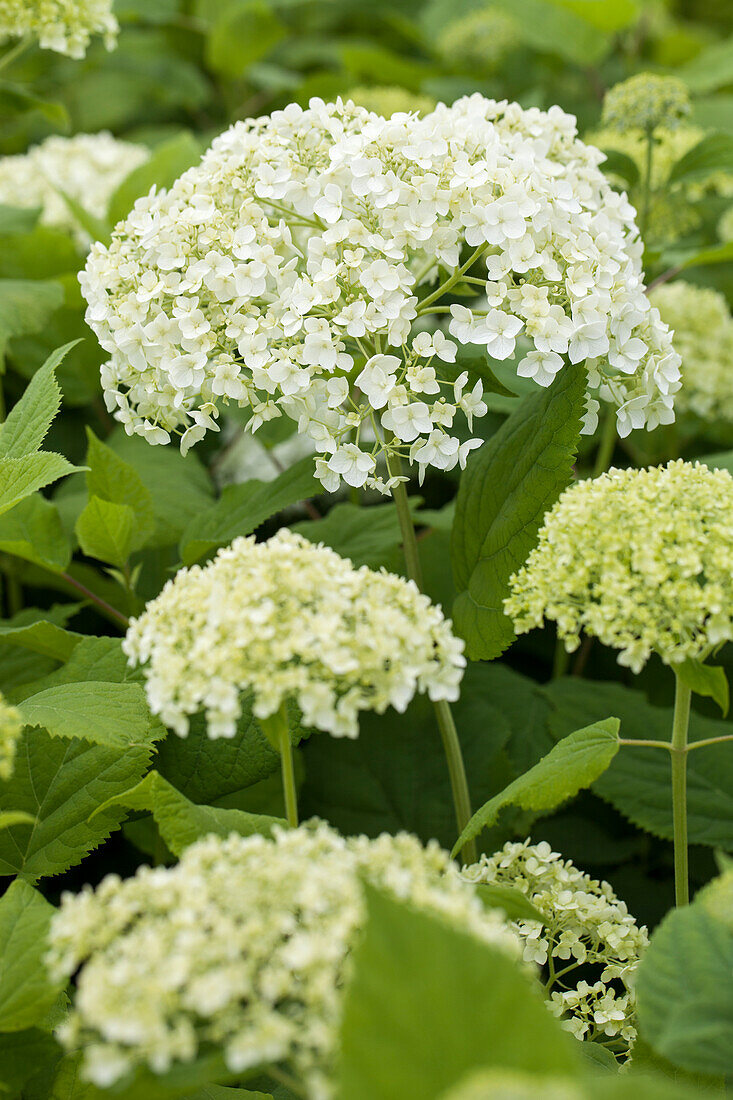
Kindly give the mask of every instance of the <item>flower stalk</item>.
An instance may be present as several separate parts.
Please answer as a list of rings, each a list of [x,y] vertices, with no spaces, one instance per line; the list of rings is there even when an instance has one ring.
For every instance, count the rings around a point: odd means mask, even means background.
[[[299,825],[297,795],[297,790],[295,781],[293,753],[286,708],[284,702],[274,714],[265,719],[260,719],[260,724],[271,745],[280,755],[283,790],[286,816],[289,825],[295,828]]]
[[[675,672],[676,685],[671,748],[674,860],[675,882],[675,904],[680,907],[689,903],[688,835],[687,822],[687,771],[688,737],[691,695],[691,691]]]

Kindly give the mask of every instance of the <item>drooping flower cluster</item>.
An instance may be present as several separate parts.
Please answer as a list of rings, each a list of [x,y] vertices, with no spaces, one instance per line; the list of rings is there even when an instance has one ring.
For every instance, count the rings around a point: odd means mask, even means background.
[[[17,742],[22,732],[23,725],[21,716],[17,709],[5,701],[0,692],[0,780],[9,780],[13,773]]]
[[[119,27],[112,10],[112,0],[0,0],[0,40],[11,38],[30,36],[37,40],[41,48],[64,54],[77,59],[84,56],[93,36],[102,35],[107,50],[115,47]]]
[[[440,367],[455,362],[459,343],[480,344],[498,361],[512,356],[523,333],[532,347],[519,363],[519,373],[547,386],[567,361],[590,363],[590,390],[617,406],[619,432],[670,421],[679,371],[667,332],[644,295],[638,235],[628,200],[612,191],[599,168],[601,153],[577,140],[575,120],[554,106],[548,113],[473,95],[420,118],[400,115],[387,120],[351,103],[292,105],[270,117],[236,123],[170,190],[140,199],[107,248],[95,244],[81,279],[89,323],[112,358],[101,371],[108,406],[127,431],[164,444],[177,432],[184,451],[216,425],[222,406],[232,401],[251,410],[250,430],[284,412],[312,437],[319,452],[317,474],[330,491],[342,482],[388,490],[376,468],[379,455],[398,453],[419,465],[450,469],[464,462],[478,438],[461,443],[452,426],[459,412],[470,418],[486,413],[480,383]],[[437,304],[461,284],[463,269],[481,280],[483,294],[469,303]],[[595,429],[598,402],[589,396],[586,431]],[[448,310],[448,332],[423,330]]]
[[[149,157],[149,152],[145,147],[116,139],[108,131],[94,134],[78,134],[71,137],[52,136],[30,149],[27,153],[0,158],[0,202],[6,205],[27,208],[41,208],[40,220],[43,224],[71,231],[81,246],[89,246],[89,237],[77,220],[64,195],[80,204],[87,213],[99,218],[105,217],[110,199],[123,180]]]
[[[540,626],[545,619],[556,621],[558,634],[570,652],[578,647],[581,629],[620,651],[618,661],[638,673],[654,650],[667,665],[706,657],[714,645],[733,638],[733,479],[727,471],[676,460],[661,468],[613,470],[594,480],[580,481],[566,490],[545,518],[538,544],[523,567],[510,579],[511,594],[503,606],[519,634]]]
[[[431,604],[412,581],[364,567],[358,569],[331,550],[284,529],[262,544],[252,537],[238,539],[206,566],[181,570],[130,626],[122,648],[132,662],[150,662],[145,671],[149,706],[179,734],[186,736],[189,716],[204,707],[210,737],[233,736],[241,710],[240,693],[252,692],[254,713],[259,719],[272,715],[288,699],[296,701],[307,725],[349,738],[358,736],[358,712],[367,708],[382,713],[390,705],[403,712],[417,690],[435,699],[457,700],[465,663],[462,640],[455,638],[439,607]]]
[[[284,1063],[306,1086],[310,1100],[322,1100],[332,1094],[331,1078],[344,988],[350,974],[350,953],[365,919],[363,880],[447,921],[518,958],[521,950],[514,934],[498,913],[485,910],[448,856],[434,841],[425,848],[408,834],[345,840],[324,824],[311,824],[292,831],[276,830],[274,840],[252,837],[207,838],[188,848],[174,868],[143,868],[127,882],[110,875],[93,891],[87,887],[78,895],[65,894],[51,930],[50,966],[56,977],[68,977],[80,968],[74,1007],[58,1036],[68,1048],[84,1048],[84,1074],[99,1086],[108,1086],[139,1065],[163,1074],[174,1063],[193,1060],[202,1043],[211,1041],[221,1048],[232,1073],[261,1065]]]
[[[374,85],[372,86],[356,86],[349,89],[344,98],[351,102],[385,118],[391,118],[394,114],[402,113],[426,115],[436,107],[436,101],[432,97],[409,91],[399,85]]]
[[[639,926],[607,882],[601,882],[580,871],[570,860],[565,860],[545,842],[534,845],[529,841],[508,844],[493,856],[483,855],[478,863],[464,869],[463,874],[468,881],[510,886],[524,894],[545,919],[545,925],[534,919],[513,922],[524,943],[524,960],[534,962],[549,970],[549,1007],[576,1037],[607,1043],[622,1053],[635,1039],[635,1009],[634,974],[648,941],[646,928]],[[591,966],[599,969],[598,979],[590,984],[572,971]]]
[[[682,388],[677,395],[676,404],[679,411],[691,411],[703,419],[733,420],[733,317],[724,295],[711,288],[699,287],[681,280],[660,286],[650,293],[650,300],[659,311],[663,320],[673,331],[673,343],[682,360]]]
[[[618,131],[639,130],[649,133],[661,127],[672,129],[691,113],[689,90],[684,81],[675,77],[642,72],[612,87],[603,98],[602,124]]]

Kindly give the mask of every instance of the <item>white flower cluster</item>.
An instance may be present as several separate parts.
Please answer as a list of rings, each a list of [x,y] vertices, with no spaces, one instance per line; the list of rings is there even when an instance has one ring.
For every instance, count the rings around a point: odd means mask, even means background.
[[[25,208],[41,208],[40,220],[43,224],[70,231],[82,247],[89,247],[89,237],[74,215],[64,195],[80,204],[88,214],[104,219],[112,195],[127,176],[149,158],[149,152],[145,147],[116,139],[108,131],[92,134],[78,134],[71,137],[52,136],[30,149],[27,153],[0,158],[0,203]]]
[[[650,300],[673,331],[673,343],[682,360],[682,387],[676,400],[679,411],[689,411],[706,420],[719,419],[733,421],[733,316],[724,295],[712,288],[696,286],[680,280],[658,287],[650,293]]]
[[[22,732],[23,725],[20,713],[16,708],[6,702],[5,698],[0,692],[0,780],[9,780],[13,773],[17,742]]]
[[[252,692],[255,717],[268,718],[289,698],[297,703],[306,725],[340,736],[358,736],[358,712],[367,708],[382,713],[390,705],[403,712],[416,691],[427,692],[432,700],[457,700],[465,663],[462,640],[455,638],[441,611],[410,581],[383,571],[375,572],[364,566],[358,569],[330,549],[283,528],[267,542],[257,543],[253,537],[238,539],[206,566],[181,570],[130,626],[122,647],[132,662],[151,662],[145,671],[148,701],[152,711],[183,737],[188,732],[188,717],[204,707],[210,737],[233,736],[241,710],[240,693]]]
[[[93,36],[102,35],[107,50],[115,47],[119,27],[112,10],[112,0],[0,0],[0,39],[30,36],[37,39],[41,48],[51,50],[78,59],[84,56]]]
[[[617,406],[619,432],[670,421],[679,371],[668,333],[644,294],[639,241],[632,206],[610,188],[599,167],[603,154],[577,140],[575,119],[554,106],[548,113],[474,95],[420,117],[401,114],[387,120],[351,103],[312,101],[306,110],[293,104],[267,118],[237,122],[170,189],[139,200],[108,246],[95,244],[81,277],[88,322],[111,357],[101,372],[108,407],[128,431],[162,444],[179,432],[184,451],[217,425],[221,407],[231,401],[251,410],[250,429],[286,412],[316,442],[318,475],[329,491],[345,482],[388,490],[376,467],[379,455],[397,453],[424,468],[462,466],[478,439],[459,440],[452,427],[459,412],[470,418],[485,414],[481,385],[440,365],[456,362],[458,344],[477,343],[498,361],[513,356],[522,333],[531,344],[517,371],[547,387],[566,362],[589,362],[591,391]],[[479,295],[467,305],[448,300],[466,277],[478,282]],[[589,395],[585,431],[595,430],[598,402]],[[447,312],[449,335],[424,329]]]
[[[521,952],[515,935],[498,913],[485,910],[446,853],[434,841],[424,848],[412,835],[343,838],[324,824],[310,824],[291,831],[276,830],[273,841],[260,836],[205,839],[188,848],[175,868],[142,868],[127,882],[110,875],[93,892],[88,886],[78,895],[65,894],[51,929],[49,964],[57,978],[69,977],[79,969],[75,1002],[70,1017],[57,1034],[66,1047],[84,1049],[84,1075],[99,1086],[109,1086],[140,1064],[162,1074],[175,1063],[193,1060],[202,1044],[211,1041],[223,1049],[228,1067],[235,1073],[260,1065],[284,1064],[304,1083],[310,1100],[330,1097],[343,990],[350,974],[350,953],[365,920],[363,880],[435,915],[518,958]]]
[[[498,1067],[479,1070],[462,1079],[458,1085],[441,1095],[440,1100],[588,1100],[589,1094],[581,1083],[571,1078],[539,1075],[521,1070]]]
[[[531,919],[513,922],[524,943],[524,960],[535,962],[548,970],[549,1007],[577,1038],[603,1042],[622,1054],[635,1040],[635,1009],[634,974],[648,941],[647,929],[639,926],[607,882],[600,882],[577,869],[571,861],[562,859],[545,841],[535,845],[528,841],[507,844],[493,856],[483,855],[478,863],[463,869],[466,880],[509,886],[520,891],[543,914],[546,924]],[[573,971],[590,966],[601,968],[598,980],[591,984],[584,979],[573,983]]]

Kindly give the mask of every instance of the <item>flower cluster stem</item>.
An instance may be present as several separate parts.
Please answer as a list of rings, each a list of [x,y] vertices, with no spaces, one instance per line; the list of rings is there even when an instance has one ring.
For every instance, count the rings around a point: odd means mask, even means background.
[[[687,821],[687,771],[688,737],[691,691],[676,675],[675,700],[671,746],[674,857],[675,881],[675,902],[677,906],[687,905],[689,900],[688,840]]]
[[[260,724],[271,745],[279,752],[281,763],[281,770],[286,816],[289,825],[294,828],[299,825],[296,785],[295,781],[293,751],[285,704],[282,704],[279,710],[265,719],[260,719]]]
[[[471,818],[471,805],[466,773],[461,747],[451,709],[447,701],[439,700],[433,704],[447,762],[459,836]],[[398,482],[392,490],[402,533],[403,549],[408,575],[422,590],[423,586],[421,564],[407,494],[404,482]],[[469,864],[477,860],[475,840],[469,840],[462,849],[463,862]],[[400,473],[394,456],[390,457],[390,472],[394,477]]]

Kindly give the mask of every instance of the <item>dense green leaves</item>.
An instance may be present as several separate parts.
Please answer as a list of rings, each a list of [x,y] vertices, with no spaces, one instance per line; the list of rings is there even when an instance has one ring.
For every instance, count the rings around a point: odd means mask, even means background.
[[[342,1067],[338,1100],[402,1100],[406,1097],[438,1098],[466,1072],[479,1067],[523,1068],[540,1072],[572,1073],[579,1063],[579,1052],[542,1005],[539,993],[507,957],[463,932],[455,930],[433,916],[417,913],[369,890],[367,930],[355,956],[354,973],[347,996],[342,1029]]]
[[[87,473],[87,486],[90,498],[88,508],[93,505],[96,511],[85,527],[87,531],[98,525],[101,529],[100,538],[110,542],[108,549],[120,552],[127,546],[127,553],[144,545],[155,528],[154,510],[151,496],[136,470],[113,450],[88,430]],[[104,508],[103,502],[114,505],[114,509]]]
[[[510,620],[503,613],[502,602],[508,593],[508,578],[525,560],[534,543],[542,518],[569,480],[573,458],[577,447],[585,385],[585,370],[581,366],[564,368],[548,390],[539,392],[524,401],[486,445],[479,449],[469,462],[458,492],[451,554],[458,595],[452,613],[457,630],[466,640],[468,655],[474,659],[493,659],[506,649],[515,636]]]
[[[0,458],[18,458],[39,450],[61,405],[61,394],[56,378],[56,371],[75,341],[56,350],[36,373],[21,398],[15,405],[0,428]]]
[[[0,900],[0,1032],[19,1031],[39,1025],[52,1007],[62,989],[52,981],[45,965],[44,958],[47,948],[47,934],[54,909],[37,890],[20,880],[15,880]]]
[[[322,488],[315,478],[313,470],[313,459],[309,456],[296,463],[270,483],[252,480],[225,488],[217,503],[192,521],[184,532],[181,541],[181,558],[185,564],[191,564],[220,546],[229,543],[234,537],[250,534],[269,517],[290,506],[321,492]]]
[[[236,809],[224,809],[203,805],[196,805],[178,791],[156,771],[151,771],[134,787],[109,799],[99,807],[99,814],[111,806],[120,805],[132,810],[140,810],[152,813],[160,831],[161,837],[174,855],[180,856],[184,849],[201,837],[212,834],[225,837],[232,833],[248,836],[257,833],[269,834],[274,824],[285,826],[285,820],[249,813]]]
[[[124,504],[118,504],[92,495],[76,522],[75,529],[80,547],[85,554],[104,562],[122,568],[128,561],[133,543],[135,528],[135,514],[131,508]]]
[[[52,313],[61,306],[64,298],[64,291],[60,283],[49,280],[42,281],[0,278],[0,365],[6,352],[8,341],[13,337],[37,332],[46,322]]]
[[[675,1065],[692,1072],[725,1075],[733,1074],[733,984],[729,979],[733,966],[733,872],[729,871],[722,879],[701,892],[691,906],[675,910],[666,917],[654,935],[638,975],[639,1016],[643,1036],[657,1053]]]
[[[22,500],[0,517],[0,550],[56,572],[65,570],[71,558],[71,547],[63,526],[58,508],[38,492]]]
[[[461,850],[465,843],[477,835],[481,830],[494,824],[502,808],[514,804],[531,811],[547,811],[553,809],[592,784],[608,767],[619,749],[619,721],[614,717],[577,731],[564,738],[532,768],[517,779],[475,813],[454,847],[454,853]]]

